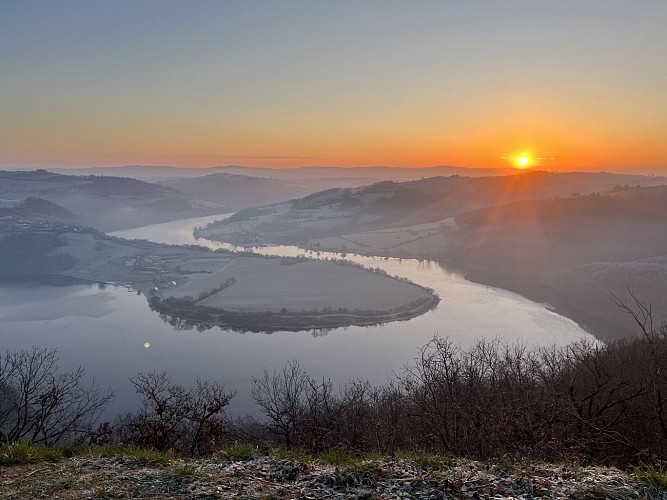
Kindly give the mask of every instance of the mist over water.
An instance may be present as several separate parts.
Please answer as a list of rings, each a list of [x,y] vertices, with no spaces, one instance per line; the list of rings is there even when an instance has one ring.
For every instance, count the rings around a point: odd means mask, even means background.
[[[104,386],[111,385],[118,395],[105,414],[106,419],[133,407],[137,400],[128,379],[139,371],[165,370],[179,382],[190,383],[198,377],[219,381],[238,393],[232,401],[231,411],[240,414],[255,411],[250,396],[251,380],[265,369],[271,370],[282,367],[288,360],[296,359],[315,377],[331,377],[335,383],[343,383],[352,378],[367,379],[378,385],[413,360],[419,349],[435,335],[449,336],[457,343],[468,345],[482,337],[501,337],[546,345],[562,345],[588,335],[574,322],[516,294],[469,282],[433,261],[365,257],[347,253],[346,258],[367,266],[379,267],[394,275],[406,277],[419,284],[433,288],[442,300],[434,310],[411,320],[369,327],[353,327],[311,332],[240,333],[216,327],[204,331],[175,329],[150,310],[144,297],[122,287],[74,286],[52,286],[41,284],[0,284],[0,327],[3,339],[2,350],[25,349],[34,345],[58,348],[62,368],[70,369],[81,365]],[[204,245],[213,248],[235,248],[229,245],[193,238],[192,229],[225,216],[214,216],[153,225],[112,234],[123,238],[141,238],[163,243]],[[254,249],[260,254],[297,255],[306,253],[297,247],[282,246]],[[321,257],[341,255],[321,252]]]

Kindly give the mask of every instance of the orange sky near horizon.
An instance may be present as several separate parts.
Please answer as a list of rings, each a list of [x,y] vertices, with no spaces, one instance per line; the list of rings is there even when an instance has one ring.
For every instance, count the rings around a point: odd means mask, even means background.
[[[0,100],[0,167],[83,167],[139,164],[202,167],[232,164],[267,167],[388,165],[406,167],[445,165],[468,167],[516,167],[519,155],[530,158],[529,167],[550,170],[603,170],[666,174],[667,168],[667,3],[593,0],[584,4],[521,0],[493,3],[472,0],[463,3],[343,2],[337,4],[295,1],[247,3],[203,1],[194,10],[184,1],[125,3],[6,4],[0,26]]]

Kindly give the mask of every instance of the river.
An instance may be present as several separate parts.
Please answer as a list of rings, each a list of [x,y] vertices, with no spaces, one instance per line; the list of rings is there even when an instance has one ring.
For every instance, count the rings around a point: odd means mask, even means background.
[[[177,382],[190,383],[199,378],[219,381],[237,392],[230,409],[238,415],[256,411],[250,397],[252,378],[281,367],[289,360],[296,359],[314,378],[331,377],[337,384],[357,377],[381,384],[415,358],[420,348],[436,335],[449,336],[456,344],[469,345],[480,338],[500,337],[545,345],[563,345],[589,335],[574,322],[553,312],[547,307],[510,292],[470,282],[435,262],[362,256],[348,253],[345,258],[367,266],[379,267],[394,275],[404,277],[435,290],[442,299],[436,308],[414,319],[377,326],[340,328],[324,331],[274,332],[270,334],[240,333],[217,327],[204,331],[175,329],[148,308],[145,298],[122,287],[74,286],[54,286],[43,284],[0,284],[0,351],[29,348],[33,345],[58,348],[62,368],[70,369],[81,365],[104,386],[112,386],[117,396],[105,414],[106,418],[134,407],[138,402],[128,379],[139,371],[166,370]],[[147,239],[158,242],[177,244],[197,244],[214,248],[235,248],[230,245],[193,238],[192,229],[225,216],[211,216],[177,221],[113,233],[117,237]],[[290,245],[252,249],[258,253],[277,255],[316,255]],[[320,258],[341,255],[322,252]]]

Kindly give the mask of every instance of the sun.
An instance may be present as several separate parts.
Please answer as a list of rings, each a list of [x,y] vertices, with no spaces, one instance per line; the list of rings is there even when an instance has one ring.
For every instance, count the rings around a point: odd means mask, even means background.
[[[521,169],[530,168],[530,164],[532,163],[531,157],[526,155],[523,155],[515,157],[514,164],[515,162],[515,168]]]

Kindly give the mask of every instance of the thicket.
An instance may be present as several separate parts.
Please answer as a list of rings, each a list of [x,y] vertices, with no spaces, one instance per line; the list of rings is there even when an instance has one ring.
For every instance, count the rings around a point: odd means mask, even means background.
[[[301,450],[315,454],[343,451],[352,454],[418,452],[440,453],[481,459],[504,458],[529,458],[545,460],[576,459],[587,462],[625,465],[667,460],[667,325],[653,326],[650,307],[638,301],[633,310],[621,303],[635,320],[641,333],[635,337],[608,343],[580,341],[561,348],[529,346],[497,340],[481,340],[468,349],[454,345],[449,339],[436,337],[422,349],[416,360],[382,387],[357,379],[336,388],[331,380],[313,378],[295,360],[273,372],[266,371],[253,381],[252,396],[264,418],[232,419],[225,411],[233,395],[219,385],[200,381],[191,389],[174,383],[164,373],[140,374],[131,380],[144,401],[139,409],[82,435],[81,422],[47,441],[51,443],[84,436],[91,443],[120,443],[195,455],[210,453],[232,442],[251,442],[258,446]],[[0,438],[8,442],[18,438],[40,440],[44,433],[10,433],[26,407],[36,430],[46,402],[67,400],[57,398],[55,389],[32,391],[29,406],[16,398],[23,390],[15,373],[34,373],[13,369],[8,372],[4,363],[0,372]],[[31,355],[15,355],[9,366],[31,362]],[[100,408],[96,403],[86,415],[92,417]],[[109,400],[95,392],[99,405]]]

